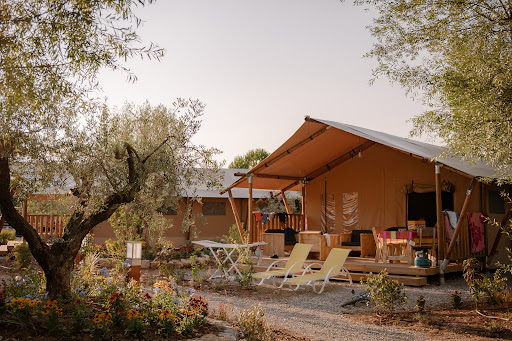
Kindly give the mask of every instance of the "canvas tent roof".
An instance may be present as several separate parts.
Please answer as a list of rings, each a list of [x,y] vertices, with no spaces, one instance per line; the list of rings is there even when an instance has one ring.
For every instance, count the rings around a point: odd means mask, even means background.
[[[219,170],[223,176],[222,188],[228,187],[240,177],[233,175],[236,173],[244,173],[248,171],[247,169],[232,169],[230,168],[226,169],[224,168]],[[228,198],[228,193],[220,194],[218,190],[209,189],[205,186],[198,186],[193,192],[195,196],[203,198]],[[248,189],[244,188],[236,188],[232,190],[233,198],[247,199],[249,197],[249,193]],[[256,199],[267,198],[269,195],[269,190],[260,189],[258,190],[253,190],[253,198]]]
[[[355,156],[377,143],[390,147],[413,156],[429,160],[433,160],[471,177],[491,177],[495,174],[494,170],[483,162],[470,163],[454,157],[440,156],[446,149],[442,147],[392,135],[368,129],[331,121],[306,117],[305,121],[301,127],[282,145],[268,157],[250,170],[247,174],[253,174],[253,188],[262,189],[270,189],[301,190],[301,179],[313,179]],[[242,177],[226,188],[243,187],[248,187],[248,181],[246,177]]]

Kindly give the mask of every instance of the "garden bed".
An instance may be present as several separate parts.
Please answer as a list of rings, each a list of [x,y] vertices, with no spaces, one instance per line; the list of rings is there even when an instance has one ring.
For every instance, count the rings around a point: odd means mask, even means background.
[[[433,338],[442,338],[459,337],[472,338],[477,337],[507,339],[512,339],[512,323],[482,316],[476,313],[473,305],[468,303],[457,309],[446,306],[438,306],[430,308],[420,315],[413,311],[398,311],[391,315],[378,315],[372,311],[358,311],[350,314],[350,318],[360,322],[381,326],[388,326],[396,328],[405,328],[423,333]],[[480,307],[480,311],[486,315],[503,318],[509,318],[510,316],[508,309],[498,309],[493,306]]]

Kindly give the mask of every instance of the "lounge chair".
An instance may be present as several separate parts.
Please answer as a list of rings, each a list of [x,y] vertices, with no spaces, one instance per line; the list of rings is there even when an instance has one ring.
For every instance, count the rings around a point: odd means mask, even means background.
[[[285,279],[290,275],[301,273],[303,268],[304,263],[312,247],[312,244],[307,244],[297,243],[294,247],[287,262],[283,269],[275,270],[270,269],[280,262],[284,262],[284,260],[278,260],[269,265],[269,266],[265,272],[258,272],[253,275],[253,278],[262,280],[257,284],[260,285],[267,279],[272,278],[274,286],[275,284],[275,278],[279,276],[284,276]],[[279,287],[282,287],[282,283]]]
[[[352,279],[350,274],[347,269],[343,266],[347,257],[351,250],[349,249],[333,248],[319,271],[314,273],[306,274],[311,269],[313,265],[321,265],[318,263],[311,264],[306,268],[301,276],[297,276],[289,279],[285,279],[281,286],[285,283],[291,286],[296,286],[294,290],[296,290],[302,285],[311,285],[314,291],[318,294],[322,293],[330,278],[341,275],[342,276],[347,276],[348,280],[352,285]],[[318,281],[323,281],[321,288],[317,292],[316,283]]]

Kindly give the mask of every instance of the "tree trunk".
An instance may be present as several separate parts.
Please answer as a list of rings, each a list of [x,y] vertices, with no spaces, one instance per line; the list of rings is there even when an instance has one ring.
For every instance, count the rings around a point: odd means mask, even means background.
[[[67,260],[63,263],[52,261],[49,262],[47,271],[45,269],[46,281],[46,288],[48,295],[51,299],[59,299],[68,300],[72,297],[70,281],[71,277],[71,272],[74,267],[74,259],[71,259],[71,261]]]

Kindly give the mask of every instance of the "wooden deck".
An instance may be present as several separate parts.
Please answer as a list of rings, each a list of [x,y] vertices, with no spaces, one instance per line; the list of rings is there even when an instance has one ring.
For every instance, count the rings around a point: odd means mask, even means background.
[[[385,269],[390,273],[390,278],[396,280],[405,285],[414,286],[423,286],[428,284],[428,276],[436,276],[438,273],[438,267],[432,267],[424,268],[418,267],[404,263],[375,263],[374,258],[348,257],[345,266],[351,274],[354,281],[358,281],[370,273],[378,273]],[[263,271],[274,261],[278,259],[263,257],[260,266],[256,267],[256,271]],[[450,263],[444,273],[457,272],[462,272],[462,264]],[[324,264],[322,261],[310,259],[306,261],[307,264],[314,263]],[[282,257],[278,260],[287,260],[287,257]]]

